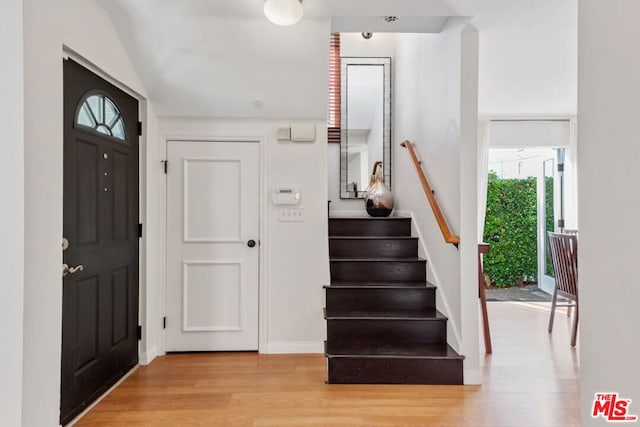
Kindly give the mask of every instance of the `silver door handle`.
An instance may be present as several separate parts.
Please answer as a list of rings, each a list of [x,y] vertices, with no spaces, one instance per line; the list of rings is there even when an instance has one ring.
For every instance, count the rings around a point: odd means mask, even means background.
[[[62,273],[63,271],[63,277],[69,274],[73,274],[77,272],[78,271],[83,271],[84,268],[83,265],[79,265],[75,267],[70,267],[65,263],[64,265],[63,263],[63,268]]]

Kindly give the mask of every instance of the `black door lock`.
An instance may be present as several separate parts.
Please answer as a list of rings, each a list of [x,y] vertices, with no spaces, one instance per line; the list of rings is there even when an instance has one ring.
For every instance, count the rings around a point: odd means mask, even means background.
[[[247,242],[248,247],[252,248],[256,246],[256,242],[252,239]]]

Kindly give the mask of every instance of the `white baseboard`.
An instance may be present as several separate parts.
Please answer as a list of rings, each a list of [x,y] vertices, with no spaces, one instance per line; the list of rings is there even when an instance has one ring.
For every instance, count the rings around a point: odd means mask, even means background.
[[[157,356],[157,348],[154,346],[150,348],[145,352],[141,352],[139,355],[139,364],[142,365],[147,365],[151,363]]]
[[[412,211],[398,211],[403,212],[403,216],[407,216],[411,217],[412,223],[412,230],[414,230],[418,238],[420,247],[425,257],[428,261],[431,260],[427,246],[426,240],[423,236],[416,217]],[[453,333],[448,335],[448,343],[457,351],[462,345],[462,341],[460,337],[460,328],[456,319],[449,317],[448,322],[448,329]],[[451,311],[449,303],[444,292],[438,290],[438,294],[443,306],[440,310],[446,315],[450,315]],[[429,281],[440,288],[443,286],[434,267],[428,262],[427,265],[427,272],[431,272],[433,278]]]
[[[467,370],[463,371],[464,380],[464,384],[467,385],[478,385],[482,384],[483,375],[482,374],[481,370],[477,369],[471,369]]]
[[[265,349],[260,349],[260,353],[265,354],[287,354],[324,353],[324,343],[321,341],[300,341],[296,342],[290,341],[281,341],[275,342],[268,342]]]

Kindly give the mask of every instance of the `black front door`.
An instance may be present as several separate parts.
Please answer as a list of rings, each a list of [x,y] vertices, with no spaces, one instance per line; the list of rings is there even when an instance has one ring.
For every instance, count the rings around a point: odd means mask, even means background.
[[[61,423],[66,424],[138,363],[137,327],[138,323],[139,249],[138,226],[139,192],[138,101],[71,60],[64,60],[64,179],[63,234],[69,247],[63,252],[64,270],[63,288],[61,391]]]

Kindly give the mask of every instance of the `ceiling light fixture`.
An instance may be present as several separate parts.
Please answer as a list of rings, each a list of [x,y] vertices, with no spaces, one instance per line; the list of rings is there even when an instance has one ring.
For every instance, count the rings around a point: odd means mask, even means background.
[[[371,39],[372,35],[373,35],[372,32],[362,32],[361,34],[363,38],[367,40]]]
[[[266,0],[264,6],[264,13],[268,20],[277,25],[284,26],[289,26],[299,22],[303,15],[302,0]]]

